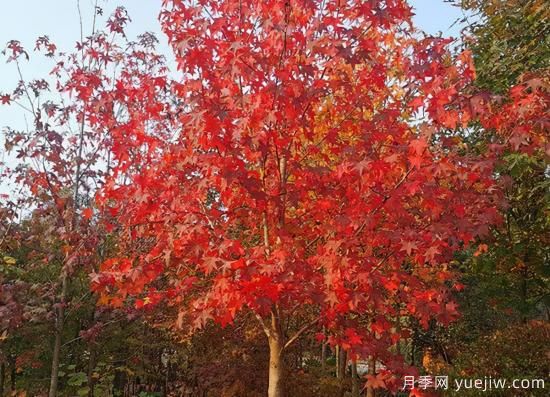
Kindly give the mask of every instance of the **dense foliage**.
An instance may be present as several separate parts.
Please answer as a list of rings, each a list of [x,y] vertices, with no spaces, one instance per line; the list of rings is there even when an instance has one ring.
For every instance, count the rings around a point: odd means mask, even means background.
[[[96,4],[91,34],[80,37],[75,52],[64,53],[45,36],[37,39],[36,48],[54,68],[48,78],[26,81],[23,72],[30,53],[16,40],[9,41],[4,53],[21,75],[13,91],[0,95],[2,105],[22,107],[31,123],[25,131],[6,128],[5,150],[17,156],[17,166],[3,170],[2,178],[17,188],[0,202],[0,395],[99,396],[344,396],[408,394],[402,389],[404,375],[449,375],[455,377],[547,378],[548,366],[550,182],[548,172],[548,12],[541,1],[461,1],[459,5],[478,14],[475,24],[467,26],[458,51],[451,40],[424,35],[412,26],[410,7],[405,0],[339,1],[164,0],[159,19],[175,57],[174,69],[156,49],[157,39],[149,32],[130,42],[124,33],[129,17],[122,7],[106,18]],[[514,390],[515,395],[545,395],[544,390]],[[427,394],[416,388],[410,395]]]

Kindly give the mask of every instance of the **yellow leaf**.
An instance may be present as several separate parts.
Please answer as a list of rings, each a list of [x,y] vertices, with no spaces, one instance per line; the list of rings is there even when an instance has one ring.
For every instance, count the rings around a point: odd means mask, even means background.
[[[9,256],[5,256],[4,255],[3,260],[7,265],[15,265],[16,263],[17,262],[15,258]]]

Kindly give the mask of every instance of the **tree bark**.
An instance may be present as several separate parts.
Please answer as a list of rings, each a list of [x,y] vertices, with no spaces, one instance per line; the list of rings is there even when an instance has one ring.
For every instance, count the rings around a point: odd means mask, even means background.
[[[62,273],[62,287],[56,319],[55,330],[55,338],[53,350],[51,373],[49,395],[49,397],[56,397],[58,388],[58,378],[62,340],[62,336],[64,327],[64,317],[65,313],[64,308],[67,291],[67,276],[65,272]]]
[[[112,392],[114,396],[119,396],[123,395],[127,384],[128,377],[126,372],[116,369],[114,375],[112,383]],[[116,367],[121,367],[126,363],[122,360],[118,360],[114,363]],[[138,376],[135,383],[139,385],[137,391],[139,394],[141,382]]]
[[[357,361],[353,360],[351,364],[351,368],[352,388],[352,397],[360,397],[360,392],[359,379],[357,371]]]
[[[4,389],[5,371],[5,364],[3,361],[0,365],[0,396],[3,396],[4,394]]]
[[[336,378],[339,378],[339,369],[340,367],[339,362],[340,356],[339,351],[340,353],[340,347],[337,345],[336,344],[335,351],[335,374]]]
[[[282,355],[283,351],[283,347],[282,338],[278,331],[272,330],[271,335],[268,336],[269,342],[270,357],[269,362],[269,376],[268,397],[284,397],[283,386],[284,376],[283,359]]]
[[[256,317],[259,321],[268,339],[269,351],[270,355],[269,360],[268,387],[268,397],[284,397],[284,378],[285,374],[284,367],[283,353],[286,347],[291,344],[299,337],[300,333],[298,333],[292,338],[285,342],[285,337],[281,325],[281,315],[278,307],[273,305],[269,321],[256,314]]]
[[[321,367],[323,372],[325,371],[326,363],[326,343],[323,341],[322,340],[321,347]]]
[[[374,357],[370,357],[368,364],[368,369],[369,375],[374,376],[376,375],[376,361]],[[374,388],[372,386],[368,386],[367,388],[367,392],[366,397],[375,397],[376,393]]]
[[[347,362],[347,352],[345,349],[339,348],[338,367],[338,378],[342,379],[345,378]]]
[[[529,252],[527,251],[524,256],[524,261],[523,268],[521,272],[521,297],[523,306],[521,311],[522,313],[522,321],[524,324],[527,323],[528,318],[527,314],[528,310],[528,269],[527,265],[529,260]]]
[[[10,361],[11,371],[10,382],[11,390],[13,393],[16,389],[16,374],[17,376],[16,367],[16,357],[14,356],[12,356]]]
[[[337,377],[339,380],[339,397],[343,397],[345,393],[346,385],[346,377],[347,355],[347,351],[339,346],[338,351],[338,357],[337,364],[338,362],[337,371]]]
[[[95,380],[93,375],[96,363],[95,364],[96,358],[96,347],[94,342],[90,342],[89,345],[89,350],[90,354],[88,364],[87,379],[89,388],[88,397],[94,397]]]

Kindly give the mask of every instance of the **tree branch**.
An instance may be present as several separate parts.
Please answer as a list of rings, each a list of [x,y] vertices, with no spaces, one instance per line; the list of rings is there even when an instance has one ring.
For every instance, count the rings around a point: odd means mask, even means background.
[[[269,337],[271,333],[270,329],[266,324],[263,319],[259,314],[255,313],[254,314],[256,318],[257,318],[261,325],[264,331],[268,337]]]
[[[310,322],[305,325],[299,330],[287,341],[283,347],[283,351],[284,350],[294,343],[301,335],[307,331],[312,327],[317,324],[320,320],[320,318],[316,318],[316,319]]]

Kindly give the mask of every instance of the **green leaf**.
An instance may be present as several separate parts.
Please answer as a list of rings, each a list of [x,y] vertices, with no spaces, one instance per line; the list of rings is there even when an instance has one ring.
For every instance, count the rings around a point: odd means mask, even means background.
[[[77,372],[72,375],[69,379],[67,383],[71,386],[80,386],[87,382],[87,375],[83,372]]]

